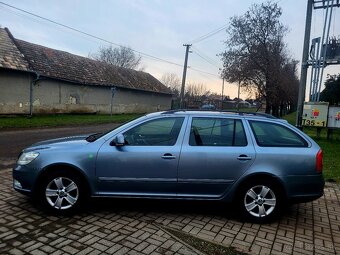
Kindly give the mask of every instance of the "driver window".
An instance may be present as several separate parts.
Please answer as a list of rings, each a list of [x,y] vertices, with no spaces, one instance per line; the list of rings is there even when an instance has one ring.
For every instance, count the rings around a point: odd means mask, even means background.
[[[169,118],[165,118],[153,120],[146,122],[135,127],[129,130],[123,134],[124,136],[126,145],[139,146],[173,146],[176,142],[184,120],[184,117],[173,117]]]

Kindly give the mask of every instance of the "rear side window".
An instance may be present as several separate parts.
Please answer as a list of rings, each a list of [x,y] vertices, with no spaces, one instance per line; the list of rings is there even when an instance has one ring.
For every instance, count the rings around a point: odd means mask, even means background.
[[[264,147],[307,147],[308,143],[299,135],[293,131],[286,127],[279,124],[257,121],[249,121],[250,124],[258,145]]]
[[[190,132],[189,145],[194,146],[247,146],[247,141],[242,122],[239,120],[219,118],[193,118]]]

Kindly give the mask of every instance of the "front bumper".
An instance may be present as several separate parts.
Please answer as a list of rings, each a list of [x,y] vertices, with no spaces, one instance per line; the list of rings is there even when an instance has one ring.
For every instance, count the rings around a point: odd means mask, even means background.
[[[34,171],[28,167],[26,166],[18,165],[16,164],[13,169],[12,173],[13,181],[13,188],[19,192],[28,195],[32,194],[33,189],[34,185],[35,177]]]

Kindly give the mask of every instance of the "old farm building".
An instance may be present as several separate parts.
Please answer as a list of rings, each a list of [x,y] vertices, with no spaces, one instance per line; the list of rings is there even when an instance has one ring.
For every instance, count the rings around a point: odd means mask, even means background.
[[[171,93],[168,88],[150,74],[143,72],[114,66],[66,52],[49,48],[14,38],[7,28],[0,28],[0,114],[28,114],[31,110],[35,113],[72,113],[83,112],[94,113],[109,113],[112,107],[114,113],[148,112],[169,109],[171,105]],[[112,91],[115,87],[115,93],[112,101]]]

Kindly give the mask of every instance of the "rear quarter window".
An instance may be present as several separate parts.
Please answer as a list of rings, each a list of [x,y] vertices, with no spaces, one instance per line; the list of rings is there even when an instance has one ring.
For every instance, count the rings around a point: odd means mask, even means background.
[[[269,122],[257,121],[249,121],[252,130],[256,140],[257,144],[262,147],[308,147],[308,143],[298,134],[292,130],[282,125],[274,123]]]

